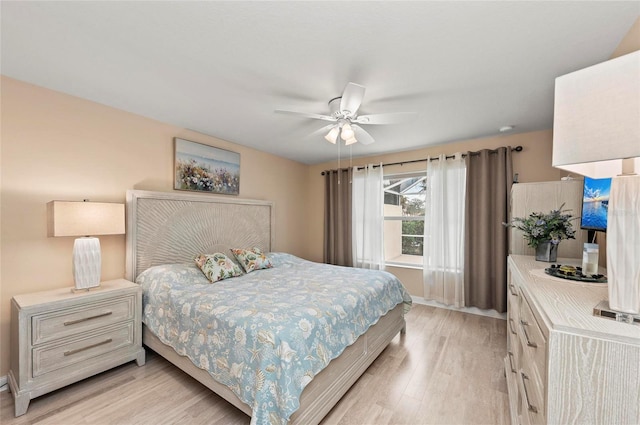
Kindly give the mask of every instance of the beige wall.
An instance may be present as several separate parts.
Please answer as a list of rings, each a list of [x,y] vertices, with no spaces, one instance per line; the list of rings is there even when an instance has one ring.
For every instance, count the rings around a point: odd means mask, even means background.
[[[635,51],[640,50],[640,16],[634,23],[623,39],[621,41],[617,48],[615,49],[610,58],[611,59],[630,53]]]
[[[388,163],[420,159],[441,154],[452,154],[457,152],[474,151],[486,148],[491,149],[509,145],[513,147],[521,145],[524,151],[513,153],[513,163],[514,173],[519,173],[519,182],[530,182],[559,180],[564,174],[551,166],[552,144],[552,130],[540,131],[470,140],[444,145],[426,147],[421,149],[377,156],[355,158],[351,161],[354,166],[372,163]],[[313,261],[322,261],[323,245],[324,179],[320,173],[324,170],[337,168],[337,161],[308,167],[308,191],[309,195],[307,217],[309,224],[306,236],[307,258]],[[394,267],[389,266],[387,270],[399,277],[412,295],[423,297],[422,270]],[[424,169],[425,163],[418,163],[387,167],[385,172],[394,173],[415,171]],[[342,165],[349,162],[343,158]],[[375,143],[386,143],[383,139]]]
[[[307,166],[302,164],[74,97],[2,77],[1,118],[1,248],[0,267],[0,377],[8,373],[8,340],[11,297],[18,294],[73,285],[71,270],[71,255],[74,238],[47,238],[46,219],[46,202],[53,200],[81,200],[87,198],[94,201],[125,202],[126,189],[171,191],[173,182],[173,137],[179,137],[239,152],[241,156],[240,198],[274,200],[276,220],[274,249],[305,256],[305,247],[301,236],[306,228],[303,209],[306,193]],[[125,237],[121,235],[100,237],[102,249],[102,279],[125,277]]]
[[[82,200],[124,202],[127,189],[171,191],[173,174],[173,137],[179,137],[241,153],[241,172],[240,197],[275,201],[276,239],[274,249],[288,252],[316,261],[322,261],[324,182],[319,171],[336,167],[335,163],[309,166],[102,105],[21,82],[2,76],[1,121],[1,185],[0,210],[1,214],[0,271],[0,346],[7,347],[11,297],[18,294],[73,285],[70,264],[73,238],[46,238],[46,203],[51,200]],[[354,165],[376,162],[391,162],[421,158],[432,155],[508,145],[523,145],[524,151],[514,155],[514,168],[522,181],[557,180],[561,174],[550,167],[551,131],[474,140],[375,157],[354,159]],[[103,262],[102,279],[124,277],[125,236],[105,236],[101,238]],[[397,268],[396,272],[413,295],[422,296],[421,270]],[[8,368],[8,350],[1,349],[0,376],[6,375]],[[389,168],[396,172],[416,170],[425,164]]]

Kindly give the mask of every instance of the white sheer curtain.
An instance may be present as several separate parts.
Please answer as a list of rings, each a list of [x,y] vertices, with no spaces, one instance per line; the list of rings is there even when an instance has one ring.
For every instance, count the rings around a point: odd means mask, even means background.
[[[383,237],[384,215],[383,180],[382,164],[375,167],[371,163],[359,171],[356,166],[353,171],[352,186],[352,230],[353,258],[355,267],[384,270],[384,244]]]
[[[453,159],[446,159],[445,155],[439,155],[437,160],[427,162],[427,183],[424,232],[424,265],[423,270],[425,298],[456,307],[464,307],[464,237],[466,170],[464,161],[461,153],[457,153]]]

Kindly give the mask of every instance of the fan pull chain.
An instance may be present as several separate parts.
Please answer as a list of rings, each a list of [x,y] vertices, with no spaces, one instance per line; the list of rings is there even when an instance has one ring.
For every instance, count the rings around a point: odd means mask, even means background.
[[[340,146],[341,144],[339,139],[336,144],[337,144],[338,148],[338,164],[337,168],[338,172],[338,184],[341,184],[341,177],[340,158]]]
[[[353,168],[352,163],[352,147],[353,146],[349,145],[349,168],[351,169]],[[352,184],[352,177],[349,183]],[[354,173],[351,173],[351,177],[353,174]]]

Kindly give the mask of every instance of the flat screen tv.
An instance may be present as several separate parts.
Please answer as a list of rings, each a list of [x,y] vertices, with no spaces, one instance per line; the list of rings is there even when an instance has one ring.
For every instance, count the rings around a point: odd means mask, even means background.
[[[581,228],[587,230],[606,231],[607,225],[607,219],[608,207],[611,184],[611,178],[595,179],[584,177],[582,212],[581,217]]]

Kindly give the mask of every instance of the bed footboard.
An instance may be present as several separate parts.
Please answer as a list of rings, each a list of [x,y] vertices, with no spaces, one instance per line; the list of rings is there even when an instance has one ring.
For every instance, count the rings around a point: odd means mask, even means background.
[[[338,357],[332,360],[326,368],[316,375],[302,393],[300,403],[300,408],[290,418],[290,424],[297,424],[314,425],[319,423],[374,361],[393,339],[399,333],[405,329],[405,322],[403,314],[403,304],[399,304],[384,316],[364,334],[361,336]],[[177,354],[173,348],[163,343],[144,325],[143,330],[143,344],[150,348],[245,413],[251,416],[251,408],[237,397],[230,389],[214,380],[208,372],[194,365],[187,357]]]

